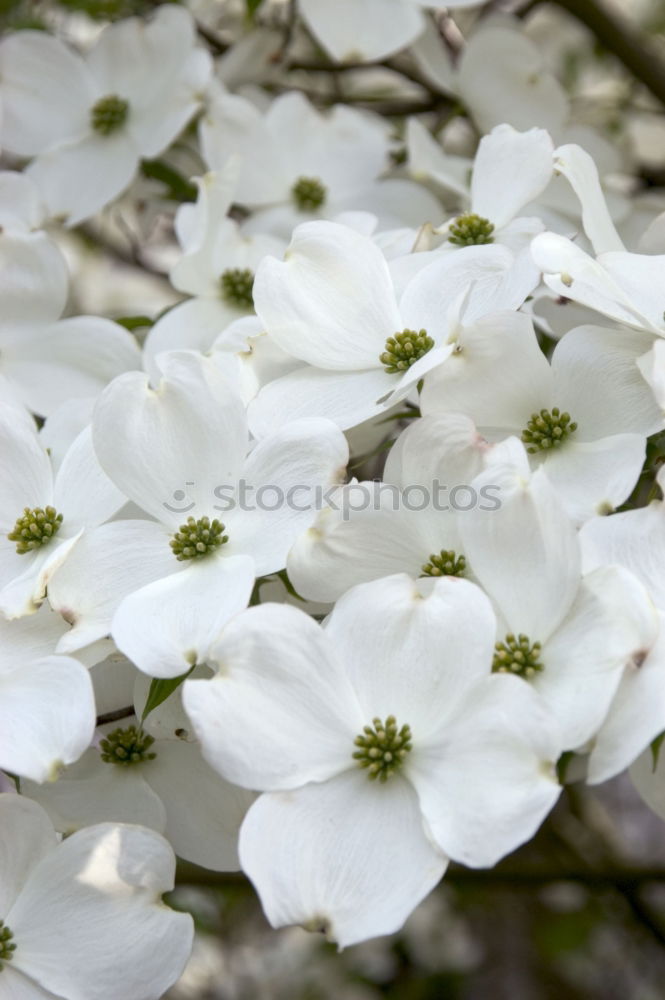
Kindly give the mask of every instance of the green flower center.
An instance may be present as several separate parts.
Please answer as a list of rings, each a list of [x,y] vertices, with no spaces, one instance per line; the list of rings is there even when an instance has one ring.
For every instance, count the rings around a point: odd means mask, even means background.
[[[99,99],[90,110],[90,120],[92,128],[103,135],[109,135],[118,130],[126,121],[129,110],[129,102],[115,95],[109,95]]]
[[[449,242],[461,246],[480,245],[489,244],[494,242],[493,234],[495,227],[490,221],[476,214],[466,214],[458,217],[449,227]]]
[[[361,768],[367,768],[369,779],[385,782],[400,769],[407,755],[412,749],[410,725],[398,727],[395,717],[390,715],[384,723],[378,717],[373,719],[373,726],[364,726],[363,733],[355,738],[354,745],[361,748],[351,755]]]
[[[418,332],[406,329],[386,340],[385,349],[379,358],[387,373],[403,373],[434,347],[434,341],[423,328]]]
[[[559,447],[566,439],[576,431],[578,424],[571,420],[570,414],[566,412],[562,413],[556,406],[550,411],[544,409],[532,415],[520,438],[527,446],[527,452],[533,454]]]
[[[511,673],[528,680],[544,669],[543,665],[539,660],[541,649],[541,643],[537,642],[532,644],[526,635],[522,634],[517,635],[508,634],[503,642],[496,643],[492,669],[496,673]]]
[[[170,545],[179,562],[180,561],[203,558],[228,541],[228,535],[224,535],[225,525],[217,519],[210,520],[207,516],[196,520],[190,516],[186,523],[181,525],[170,541]]]
[[[126,766],[147,762],[156,759],[156,753],[149,751],[154,742],[153,737],[133,725],[125,729],[119,728],[110,733],[106,738],[100,741],[100,755],[103,762]]]
[[[435,577],[448,576],[463,577],[466,567],[466,560],[463,555],[457,556],[453,550],[441,550],[438,555],[434,554],[430,556],[429,562],[425,564],[421,567],[422,575]]]
[[[10,961],[17,946],[13,943],[13,933],[0,919],[0,971],[2,971],[4,962]]]
[[[327,196],[327,192],[326,188],[318,178],[304,177],[300,177],[295,183],[291,190],[292,197],[297,207],[300,211],[313,211],[321,207],[325,202]]]
[[[220,278],[221,295],[224,301],[239,308],[248,309],[253,308],[253,294],[254,274],[251,269],[230,268],[224,271]]]
[[[54,507],[48,506],[44,508],[24,508],[23,514],[18,518],[13,529],[6,537],[16,543],[16,550],[18,554],[25,554],[48,544],[58,531],[62,523],[63,515],[58,513]]]

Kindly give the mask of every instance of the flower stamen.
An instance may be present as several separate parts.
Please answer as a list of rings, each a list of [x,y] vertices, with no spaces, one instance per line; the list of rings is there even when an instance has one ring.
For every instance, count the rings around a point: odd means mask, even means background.
[[[129,103],[116,95],[108,95],[99,99],[92,107],[90,113],[90,122],[93,130],[103,135],[109,135],[121,128],[127,118],[129,110]]]
[[[16,543],[16,550],[18,554],[25,554],[48,544],[59,530],[63,520],[63,515],[58,513],[54,507],[48,505],[44,508],[33,508],[25,507],[22,515],[18,518],[12,531],[8,533],[7,538]]]
[[[385,350],[379,357],[380,362],[384,365],[385,371],[390,374],[397,373],[402,373],[407,370],[434,347],[434,341],[423,328],[417,332],[413,330],[406,329],[386,339]]]
[[[9,927],[4,924],[4,921],[0,920],[0,973],[4,966],[4,962],[11,960],[16,949],[16,945],[13,941],[13,934]]]
[[[327,189],[318,178],[306,177],[300,177],[294,184],[291,190],[291,194],[296,206],[299,210],[304,212],[317,210],[325,203],[327,195]]]
[[[473,213],[458,216],[449,228],[449,242],[459,246],[482,245],[494,243],[493,234],[495,227],[489,220]]]
[[[363,733],[355,738],[354,744],[361,749],[351,754],[360,767],[367,769],[369,779],[385,782],[400,769],[407,755],[412,749],[410,725],[403,725],[399,730],[395,717],[391,715],[383,723],[378,717],[374,718],[372,726],[364,726]]]
[[[577,430],[578,424],[572,420],[568,412],[562,413],[559,408],[555,407],[550,411],[544,409],[537,413],[533,413],[521,436],[522,442],[526,444],[528,453],[535,454],[539,451],[551,450],[558,447]]]
[[[185,523],[181,525],[170,541],[170,546],[179,561],[204,558],[228,541],[228,535],[224,535],[225,525],[216,518],[211,521],[207,516],[196,520],[190,516]]]
[[[432,554],[428,562],[421,567],[422,575],[435,577],[448,576],[463,577],[466,567],[466,560],[463,555],[457,556],[453,550],[441,550],[439,554]]]
[[[225,270],[219,279],[222,299],[232,305],[245,309],[253,309],[253,294],[254,274],[251,269],[230,268]]]
[[[125,729],[119,728],[110,733],[106,738],[100,741],[100,757],[105,762],[125,766],[148,762],[156,758],[156,753],[149,750],[155,741],[153,737],[133,725]]]
[[[539,660],[541,649],[541,643],[537,642],[531,644],[527,636],[523,634],[516,636],[511,633],[506,636],[505,641],[496,643],[492,669],[493,673],[510,673],[528,680],[544,669],[543,665]]]

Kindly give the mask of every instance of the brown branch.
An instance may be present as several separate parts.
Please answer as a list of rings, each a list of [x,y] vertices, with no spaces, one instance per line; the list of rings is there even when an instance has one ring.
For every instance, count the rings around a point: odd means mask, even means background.
[[[133,706],[128,706],[120,709],[99,715],[96,720],[96,726],[99,726],[131,717],[135,716],[135,710]]]

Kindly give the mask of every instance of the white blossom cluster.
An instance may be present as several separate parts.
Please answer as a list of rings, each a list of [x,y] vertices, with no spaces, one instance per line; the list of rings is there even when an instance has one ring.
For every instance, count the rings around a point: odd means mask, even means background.
[[[191,950],[192,918],[164,906],[178,858],[217,872],[241,870],[252,881],[272,926],[303,925],[343,947],[397,930],[453,862],[488,868],[532,837],[556,802],[567,775],[597,785],[629,768],[646,801],[665,818],[665,764],[658,765],[659,735],[665,731],[665,473],[658,471],[658,435],[665,430],[665,215],[653,210],[635,236],[630,195],[611,186],[618,167],[606,138],[573,120],[565,94],[517,23],[503,17],[476,21],[453,62],[439,38],[433,0],[300,0],[288,29],[323,48],[324,64],[377,62],[406,51],[435,89],[464,104],[478,133],[474,157],[450,151],[418,113],[401,121],[342,102],[322,111],[296,85],[275,87],[284,27],[247,23],[216,65],[188,8],[168,3],[143,18],[123,18],[79,39],[32,29],[9,33],[0,44],[1,143],[9,168],[0,174],[0,769],[0,997],[5,1000],[157,999],[179,976]],[[176,234],[168,256],[173,304],[139,337],[136,324],[72,313],[67,234],[121,209],[136,222],[150,198]],[[156,180],[177,172],[187,193],[180,205],[156,197]],[[448,18],[479,0],[455,0]]]

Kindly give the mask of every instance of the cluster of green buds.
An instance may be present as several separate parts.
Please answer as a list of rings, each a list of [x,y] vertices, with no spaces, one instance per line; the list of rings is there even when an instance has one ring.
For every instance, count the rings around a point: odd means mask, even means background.
[[[490,221],[476,214],[466,214],[459,217],[450,225],[448,238],[451,243],[461,246],[482,245],[493,243],[494,239],[493,235],[495,227]]]
[[[496,673],[510,673],[528,680],[544,669],[539,657],[541,650],[541,643],[537,642],[532,644],[526,635],[520,634],[516,636],[511,633],[506,636],[505,641],[496,643],[492,670]]]
[[[550,411],[543,409],[538,413],[533,413],[520,438],[527,446],[527,452],[534,454],[540,451],[550,450],[558,447],[577,430],[578,424],[572,420],[570,414],[566,412],[561,412],[559,408],[555,407]]]
[[[134,724],[124,729],[119,728],[108,734],[108,736],[100,741],[100,757],[105,762],[125,766],[129,766],[150,761],[156,759],[156,753],[150,750],[155,741],[153,737],[143,731]]]
[[[254,274],[251,269],[231,268],[224,271],[219,279],[222,299],[229,304],[244,309],[253,309],[253,296]]]
[[[391,715],[383,723],[379,717],[373,719],[373,726],[365,726],[362,733],[354,739],[354,744],[361,749],[351,754],[360,767],[367,769],[370,780],[386,781],[400,769],[407,755],[412,749],[410,725],[398,727],[395,717]]]
[[[44,508],[32,508],[25,507],[22,515],[18,518],[12,531],[7,536],[9,540],[16,543],[16,550],[18,554],[25,554],[48,544],[59,530],[63,520],[63,515],[58,513],[54,507],[48,505]]]
[[[94,131],[107,136],[117,131],[126,121],[129,111],[129,105],[127,101],[115,95],[109,95],[99,99],[90,110],[90,123]]]
[[[315,211],[321,207],[325,203],[327,195],[327,189],[318,178],[306,177],[300,177],[295,183],[290,191],[294,202],[298,210],[305,212],[310,211]]]
[[[390,374],[398,373],[400,374],[407,370],[434,347],[434,341],[424,329],[417,331],[407,329],[386,339],[385,349],[379,357],[380,362],[384,365],[385,371]]]
[[[435,554],[431,555],[429,561],[421,567],[422,575],[435,577],[448,576],[463,577],[466,567],[466,560],[463,555],[457,556],[453,550],[441,550],[439,554]]]
[[[207,517],[196,519],[189,517],[186,523],[181,525],[170,541],[170,546],[178,561],[203,558],[213,552],[228,541],[228,535],[224,534],[225,525],[216,518],[211,520]]]
[[[16,945],[13,941],[13,935],[11,930],[0,919],[0,973],[4,966],[4,962],[11,960],[16,949]]]

